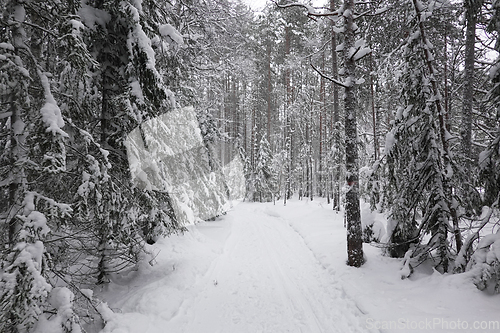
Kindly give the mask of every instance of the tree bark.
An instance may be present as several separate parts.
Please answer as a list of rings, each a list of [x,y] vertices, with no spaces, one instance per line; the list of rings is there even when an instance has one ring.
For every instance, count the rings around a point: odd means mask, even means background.
[[[472,117],[474,78],[474,65],[475,61],[474,57],[475,51],[476,29],[477,13],[475,7],[475,1],[471,0],[466,0],[464,3],[466,10],[466,31],[465,54],[465,71],[463,97],[463,103],[461,127],[461,147],[464,160],[464,175],[468,178],[472,171],[471,168],[471,160],[472,156],[471,151]]]
[[[320,79],[320,100],[319,123],[319,147],[318,180],[318,194],[321,198],[323,195],[323,135],[324,137],[323,128],[323,118],[324,118],[323,114],[325,107],[326,103],[325,98],[326,100],[325,87],[325,80],[322,76]],[[324,72],[325,62],[325,55],[322,51],[322,62],[321,64],[322,72]]]
[[[357,123],[355,85],[355,66],[354,55],[350,55],[350,50],[354,47],[355,39],[354,22],[353,18],[354,6],[354,0],[346,0],[344,3],[344,29],[345,33],[344,42],[344,62],[346,78],[346,83],[344,100],[345,110],[345,138],[346,160],[346,180],[349,187],[346,194],[346,201],[345,210],[347,226],[347,248],[348,258],[347,263],[349,266],[360,267],[364,262],[359,196],[359,173],[358,158],[357,135]]]
[[[8,201],[8,214],[5,219],[8,223],[8,237],[11,247],[15,246],[19,232],[22,226],[20,220],[16,217],[22,209],[22,202],[27,189],[27,182],[24,165],[27,158],[25,146],[26,144],[26,127],[24,121],[26,111],[20,104],[25,100],[26,84],[22,84],[30,78],[24,77],[25,81],[21,80],[17,81],[16,86],[11,88],[12,92],[9,98],[9,110],[11,113],[9,135],[10,133],[10,159],[12,167],[8,177],[10,178]],[[13,25],[12,32],[12,42],[15,54],[21,58],[22,50],[27,48],[25,42],[25,33],[21,22]],[[19,6],[23,6],[22,2],[14,1],[10,4],[13,9]]]
[[[284,202],[286,205],[286,200],[291,197],[291,188],[292,156],[292,131],[290,110],[291,98],[291,86],[290,69],[286,67],[285,72],[285,114],[286,120],[285,127],[286,127],[285,131],[286,135],[285,140],[285,148],[287,148],[288,155],[287,172],[285,189]],[[290,53],[290,42],[291,36],[290,27],[287,25],[285,29],[285,59],[287,59]]]
[[[339,87],[333,82],[331,87],[333,94],[333,108],[332,123],[330,127],[330,131],[332,136],[332,143],[337,150],[337,154],[340,146],[340,132],[339,119],[340,121],[339,112]],[[332,194],[333,208],[338,212],[340,209],[340,169],[338,163],[337,164],[338,157],[334,155],[334,166],[332,176]],[[335,23],[332,19],[331,24],[332,28],[331,35],[332,65],[332,78],[338,81],[338,64],[336,47],[337,49],[337,38],[336,33],[334,30]],[[335,11],[335,0],[330,0],[330,10]]]
[[[272,106],[271,103],[272,103],[271,96],[272,91],[271,72],[271,42],[267,40],[267,139],[270,144],[271,144],[271,111]]]
[[[375,103],[374,83],[373,80],[373,57],[371,53],[370,54],[370,86],[371,104],[373,131],[373,135],[374,157],[374,161],[378,160],[379,151],[377,135],[377,121]]]

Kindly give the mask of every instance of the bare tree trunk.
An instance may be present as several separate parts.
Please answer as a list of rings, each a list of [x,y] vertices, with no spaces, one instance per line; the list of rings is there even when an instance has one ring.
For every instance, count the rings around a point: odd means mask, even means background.
[[[27,82],[29,78],[25,76],[24,80],[18,80],[16,86],[11,88],[12,90],[8,100],[9,112],[11,112],[9,133],[10,137],[9,157],[11,168],[8,177],[10,181],[8,192],[8,210],[5,220],[8,224],[8,238],[11,248],[17,243],[17,237],[22,225],[20,220],[16,217],[20,212],[22,208],[22,203],[27,187],[27,182],[24,165],[27,158],[25,149],[27,132],[24,120],[26,111],[21,103],[26,100],[26,87],[23,83]],[[12,25],[12,43],[16,55],[21,59],[21,51],[27,48],[25,44],[25,32],[22,26],[22,22]],[[24,5],[17,1],[13,1],[10,5],[14,8]],[[22,67],[22,64],[17,65]]]
[[[255,148],[257,143],[256,142],[256,112],[254,107],[252,110],[251,129],[250,147],[251,153],[251,161],[250,159],[251,165],[251,169],[254,170],[255,168]]]
[[[26,157],[24,145],[25,145],[26,133],[25,125],[22,119],[24,112],[23,108],[18,104],[22,99],[17,95],[24,89],[15,89],[13,94],[11,94],[9,102],[10,106],[9,110],[12,114],[10,124],[10,158],[12,167],[9,174],[10,182],[9,186],[8,209],[8,214],[6,220],[9,224],[8,240],[11,246],[15,245],[17,241],[17,236],[21,228],[21,221],[16,217],[22,209],[22,202],[24,194],[26,190],[27,182],[23,162]]]
[[[465,54],[465,71],[463,97],[463,103],[461,127],[461,147],[464,160],[464,173],[467,178],[471,173],[472,158],[471,149],[472,119],[473,98],[474,80],[474,65],[475,61],[474,57],[475,53],[476,28],[477,14],[474,5],[474,1],[470,0],[468,1],[464,1],[466,9],[466,31]]]
[[[272,104],[271,95],[272,91],[271,72],[271,44],[268,40],[267,51],[267,104],[267,140],[271,145],[271,106],[272,108],[271,102]]]
[[[323,134],[324,136],[323,129],[323,113],[325,109],[326,101],[325,102],[326,97],[325,90],[325,79],[322,77],[320,77],[320,99],[319,122],[319,149],[318,182],[318,190],[319,190],[318,194],[321,198],[323,195]],[[322,62],[321,69],[324,73],[325,61],[325,55],[322,51]]]
[[[448,40],[448,26],[447,24],[445,28],[444,43],[444,92],[445,96],[444,97],[444,103],[445,113],[447,117],[446,118],[447,129],[450,130],[449,125],[449,99],[448,78],[448,56],[447,52],[448,52],[447,46]]]
[[[314,110],[311,104],[310,114],[309,115],[308,127],[310,132],[308,136],[307,142],[308,152],[307,157],[308,161],[308,165],[310,169],[309,172],[310,177],[309,180],[309,197],[312,202],[314,195],[314,174],[315,176],[313,153],[313,131],[312,126],[313,128]]]
[[[310,195],[310,162],[309,158],[310,152],[310,146],[311,142],[310,137],[310,127],[312,127],[312,123],[311,122],[312,118],[311,113],[312,115],[312,111],[308,114],[308,118],[305,125],[305,142],[304,142],[306,149],[304,159],[306,161],[301,161],[300,160],[301,164],[305,163],[306,183],[305,192],[304,196],[309,197]]]
[[[232,160],[234,151],[233,149],[233,145],[237,138],[237,124],[238,102],[238,87],[239,83],[236,77],[232,77],[232,89],[231,87],[232,95],[232,101],[231,106],[232,104],[231,117],[231,125],[230,127],[232,132],[230,136],[231,141],[231,145],[228,145],[228,157],[226,162],[222,165],[226,165]]]
[[[340,146],[339,123],[340,118],[339,115],[339,89],[336,84],[332,83],[333,99],[333,113],[331,131],[332,143],[337,150]],[[332,177],[332,191],[333,207],[336,211],[340,211],[340,168],[336,162],[336,158],[334,156],[334,167]],[[336,81],[338,78],[338,68],[337,53],[336,49],[337,47],[336,32],[333,30],[335,23],[332,19],[331,23],[332,29],[331,33],[332,35],[331,39],[332,59],[332,76]],[[335,0],[330,0],[330,7],[331,11],[335,11]]]
[[[245,106],[246,105],[247,93],[247,88],[246,81],[244,81],[243,84],[243,98],[244,102],[242,108],[242,137],[243,135],[242,142],[242,146],[245,152],[248,152],[247,143],[248,139],[247,128],[247,115],[246,110],[247,110]]]
[[[347,264],[350,266],[359,267],[364,263],[360,209],[359,198],[359,173],[358,158],[357,135],[357,120],[355,88],[355,64],[354,55],[350,55],[351,48],[353,48],[355,41],[353,13],[354,11],[354,0],[346,0],[344,3],[344,29],[345,33],[344,46],[344,62],[346,78],[346,82],[344,102],[345,110],[345,138],[346,160],[346,180],[349,188],[346,194],[346,204],[345,209],[347,228],[347,249],[348,257]]]
[[[290,69],[286,67],[285,72],[285,113],[286,121],[285,126],[286,130],[285,131],[286,135],[285,140],[285,147],[288,151],[288,156],[287,171],[284,200],[286,205],[286,200],[290,198],[291,194],[291,183],[292,161],[292,135],[291,116],[290,112],[291,96],[291,86]],[[290,42],[291,36],[290,27],[287,26],[285,29],[285,59],[289,57],[290,51]]]
[[[370,66],[370,87],[372,115],[373,133],[374,158],[375,162],[376,161],[378,160],[379,150],[377,135],[377,122],[375,104],[374,84],[373,79],[373,57],[371,53],[370,54],[370,60],[369,58]]]

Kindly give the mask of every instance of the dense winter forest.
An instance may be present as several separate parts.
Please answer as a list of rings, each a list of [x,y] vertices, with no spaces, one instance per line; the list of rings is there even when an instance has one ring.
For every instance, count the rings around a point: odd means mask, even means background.
[[[239,0],[0,0],[2,12],[0,22],[0,332],[35,332],[40,321],[50,321],[64,332],[81,332],[84,324],[96,319],[99,301],[91,294],[93,286],[107,283],[111,274],[130,269],[146,256],[145,244],[184,230],[190,218],[182,215],[183,205],[167,191],[132,181],[126,139],[132,132],[138,138],[159,135],[145,132],[141,124],[192,105],[194,112],[164,118],[166,123],[196,118],[202,134],[193,156],[202,154],[211,170],[205,170],[193,159],[192,170],[215,193],[210,198],[184,192],[213,210],[206,218],[224,213],[213,206],[223,207],[229,200],[227,187],[210,186],[213,179],[205,175],[241,158],[248,201],[286,203],[293,194],[306,201],[325,197],[332,209],[345,211],[348,243],[348,265],[358,267],[364,264],[362,242],[379,242],[370,226],[361,228],[359,200],[370,202],[372,209],[389,216],[387,242],[379,243],[388,256],[400,258],[405,278],[422,262],[429,262],[441,273],[475,272],[474,284],[480,289],[500,293],[500,64],[497,59],[500,44],[500,4],[495,0],[417,0],[331,1],[320,8],[305,2],[271,1],[257,14]],[[173,158],[170,163],[178,170],[188,167]]]

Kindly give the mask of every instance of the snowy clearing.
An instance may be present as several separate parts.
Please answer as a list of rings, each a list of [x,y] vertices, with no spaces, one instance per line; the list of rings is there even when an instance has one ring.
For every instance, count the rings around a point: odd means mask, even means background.
[[[149,248],[156,256],[154,266],[150,266],[146,260],[139,271],[116,278],[107,288],[96,293],[116,312],[106,314],[107,325],[101,333],[212,332],[395,332],[420,331],[432,332],[463,331],[499,331],[500,296],[488,296],[477,290],[465,274],[443,276],[436,272],[421,270],[410,280],[400,280],[400,260],[382,256],[379,249],[368,244],[364,246],[368,262],[360,269],[345,266],[346,248],[342,213],[336,213],[320,199],[314,202],[293,200],[284,207],[282,203],[238,203],[232,211],[213,222],[205,222],[190,226],[188,233],[162,240]]]

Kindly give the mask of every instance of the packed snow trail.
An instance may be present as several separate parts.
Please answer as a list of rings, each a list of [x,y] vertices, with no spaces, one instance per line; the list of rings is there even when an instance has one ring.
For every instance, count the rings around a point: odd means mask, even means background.
[[[140,333],[153,332],[228,332],[268,332],[272,333],[285,332],[365,332],[363,316],[352,300],[347,297],[336,277],[323,268],[299,234],[276,212],[255,204],[242,203],[218,221],[199,223],[192,232],[199,232],[198,239],[206,238],[206,243],[220,243],[221,249],[203,273],[193,279],[193,285],[187,287],[183,293],[175,295],[162,285],[171,283],[168,276],[156,280],[129,294],[128,300],[121,304],[121,322],[144,321],[148,323],[149,330],[141,329]],[[103,332],[135,332],[129,324],[129,330],[118,330],[121,324],[111,322]],[[177,309],[173,310],[166,300],[180,297]],[[137,318],[135,311],[152,318]]]
[[[189,310],[194,315],[194,321],[187,323],[185,332],[344,332],[361,331],[357,323],[356,310],[344,298],[343,293],[336,283],[320,265],[302,239],[286,222],[278,217],[271,216],[251,205],[242,204],[237,207],[240,211],[239,218],[231,221],[231,233],[226,242],[222,255],[215,260],[205,277],[204,283],[212,284],[211,288],[204,289]]]

